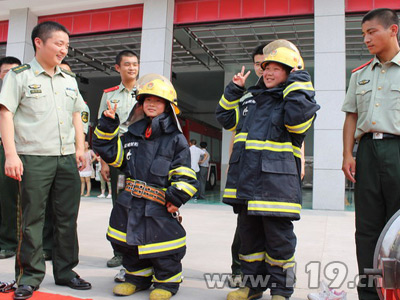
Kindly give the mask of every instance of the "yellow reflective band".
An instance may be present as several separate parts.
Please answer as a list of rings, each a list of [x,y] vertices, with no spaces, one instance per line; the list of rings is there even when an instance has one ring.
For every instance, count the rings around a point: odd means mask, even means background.
[[[301,159],[302,155],[301,148],[297,147],[293,145],[293,155]]]
[[[232,128],[226,129],[229,131],[234,131],[237,127],[239,119],[239,107],[236,107],[235,110],[235,124]]]
[[[284,269],[291,268],[289,267],[294,267],[295,263],[294,262],[294,256],[287,260],[280,260],[274,259],[271,257],[266,253],[265,254],[265,262],[266,262],[272,266],[278,266],[283,268]]]
[[[249,262],[263,261],[265,258],[266,252],[259,252],[257,253],[245,255],[239,254],[239,259],[244,261]]]
[[[153,267],[149,267],[141,270],[135,271],[131,271],[125,270],[126,274],[137,276],[148,277],[152,276],[154,274]]]
[[[121,241],[126,243],[126,233],[119,231],[109,226],[108,228],[107,235],[114,239]]]
[[[177,189],[185,191],[186,193],[192,197],[197,191],[197,189],[193,186],[192,185],[187,183],[187,182],[180,181],[178,182],[172,182],[171,185],[176,187]]]
[[[139,245],[138,248],[139,255],[143,255],[148,254],[157,253],[174,250],[185,246],[186,244],[186,237],[182,237],[182,238],[170,241],[158,243],[143,245]]]
[[[117,136],[119,131],[119,127],[112,133],[107,133],[100,130],[99,129],[97,126],[94,132],[98,139],[106,140],[110,140],[116,136]]]
[[[310,128],[315,117],[315,114],[312,118],[305,122],[301,124],[293,126],[285,125],[288,131],[292,133],[300,134],[305,132],[306,131]]]
[[[223,196],[225,198],[232,198],[236,199],[236,195],[237,189],[235,189],[225,188]]]
[[[255,200],[251,200],[249,201],[248,202],[248,211],[255,211],[276,212],[289,213],[300,214],[301,209],[301,205],[296,203],[277,202],[269,201]]]
[[[266,140],[267,141],[252,140],[248,140],[247,139],[245,148],[247,149],[260,150],[267,150],[279,152],[293,152],[292,142],[283,142],[283,143]]]
[[[117,152],[117,153],[115,161],[109,164],[110,165],[117,168],[121,166],[123,161],[124,155],[124,150],[122,146],[122,142],[121,142],[120,138],[118,138],[117,147],[118,145]]]
[[[168,283],[166,282],[173,283],[178,283],[182,282],[182,272],[179,273],[165,280],[158,280],[154,275],[152,280],[153,282],[164,283]]]
[[[234,139],[234,143],[239,142],[246,142],[246,141],[248,134],[247,132],[244,132],[236,134]]]
[[[197,180],[197,177],[195,172],[191,168],[185,167],[179,167],[175,169],[169,171],[169,176],[168,180],[171,180],[172,176],[177,175],[187,176]]]
[[[307,82],[294,82],[287,87],[285,89],[283,92],[283,98],[284,98],[291,92],[297,90],[309,90],[314,91],[313,85],[312,85],[311,81]]]
[[[286,142],[282,143],[266,140],[267,141],[250,140],[246,140],[246,147],[245,145],[246,150],[261,150],[259,151],[265,150],[277,152],[292,152],[294,156],[301,158],[301,151],[299,147],[293,146],[291,142]]]
[[[228,101],[223,94],[218,104],[226,110],[230,110],[234,109],[238,106],[240,99],[232,101]]]

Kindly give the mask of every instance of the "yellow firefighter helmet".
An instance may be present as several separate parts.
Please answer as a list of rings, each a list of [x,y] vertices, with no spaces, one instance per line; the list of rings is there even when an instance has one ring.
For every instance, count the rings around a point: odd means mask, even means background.
[[[281,63],[286,65],[292,68],[296,68],[300,70],[304,69],[304,62],[297,47],[289,41],[283,39],[279,39],[270,43],[264,47],[263,52],[265,59],[261,66],[264,69],[267,63],[272,61]]]
[[[153,95],[161,98],[171,103],[171,105],[175,112],[176,115],[180,113],[178,106],[177,98],[177,94],[171,82],[165,77],[161,75],[157,74],[148,74],[143,76],[139,79],[137,84],[138,88],[137,100],[140,102],[144,101],[144,95]]]

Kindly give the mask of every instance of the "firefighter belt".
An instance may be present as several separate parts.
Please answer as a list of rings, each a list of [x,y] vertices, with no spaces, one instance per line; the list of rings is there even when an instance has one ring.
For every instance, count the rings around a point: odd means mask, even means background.
[[[138,180],[126,179],[125,191],[129,192],[133,196],[139,198],[144,198],[144,199],[156,202],[162,205],[166,205],[165,196],[165,192],[159,189],[149,186],[146,182]]]

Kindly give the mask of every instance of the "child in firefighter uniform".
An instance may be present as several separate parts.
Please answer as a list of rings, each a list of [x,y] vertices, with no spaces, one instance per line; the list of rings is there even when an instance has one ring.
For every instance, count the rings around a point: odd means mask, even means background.
[[[116,251],[123,253],[123,265],[126,269],[125,282],[114,287],[113,294],[120,296],[126,296],[149,288],[153,283],[155,288],[150,294],[150,300],[168,299],[177,292],[182,279],[182,269],[181,260],[185,254],[186,248],[185,230],[178,220],[179,213],[178,208],[196,194],[199,185],[195,173],[190,167],[190,153],[188,144],[182,132],[176,116],[179,112],[175,90],[169,80],[162,76],[154,74],[147,74],[138,81],[138,102],[130,116],[128,132],[118,138],[119,117],[115,113],[116,107],[108,103],[108,109],[102,114],[95,132],[93,147],[107,163],[122,170],[126,176],[126,186],[124,191],[120,193],[111,214],[107,237]]]
[[[238,102],[245,92],[244,85],[249,73],[244,74],[244,67],[227,86],[216,110],[217,119],[224,128],[236,131],[233,149],[229,164],[229,171],[223,201],[233,206],[234,212],[239,214],[239,232],[242,241],[240,251],[241,266],[245,286],[228,294],[227,300],[259,299],[268,287],[274,300],[289,299],[293,293],[296,237],[294,233],[292,221],[300,219],[301,201],[301,146],[307,131],[314,121],[316,112],[319,108],[314,99],[314,91],[309,74],[303,70],[303,61],[296,47],[288,41],[278,40],[267,45],[264,49],[265,60],[262,64],[263,76],[256,86],[249,89],[252,95],[245,103]],[[262,280],[257,282],[257,276],[261,276]]]

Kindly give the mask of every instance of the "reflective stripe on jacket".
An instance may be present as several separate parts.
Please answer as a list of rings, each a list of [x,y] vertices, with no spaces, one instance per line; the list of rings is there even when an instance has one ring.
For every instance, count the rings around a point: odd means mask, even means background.
[[[190,153],[188,144],[184,136],[177,128],[170,115],[164,113],[151,120],[146,118],[138,121],[129,126],[128,131],[119,138],[117,133],[119,122],[118,117],[112,119],[102,116],[96,129],[93,143],[93,147],[100,155],[105,162],[121,169],[129,179],[144,181],[147,185],[165,190],[165,200],[179,207],[190,199],[196,192],[199,185],[195,173],[190,167]],[[138,246],[139,257],[158,257],[186,250],[185,231],[180,223],[168,212],[166,207],[156,202],[140,198],[134,197],[128,192],[124,190],[118,196],[110,218],[110,224],[107,234],[108,240],[128,247]],[[145,139],[145,132],[150,123],[153,132],[149,138]]]
[[[248,107],[248,115],[252,116],[240,121],[241,115],[235,122],[241,125],[235,136],[233,149],[229,163],[228,177],[223,202],[230,204],[248,204],[248,214],[285,217],[296,220],[300,218],[301,202],[301,183],[300,179],[301,165],[301,146],[307,131],[311,126],[315,118],[315,113],[319,108],[314,99],[314,91],[309,74],[305,71],[297,71],[290,74],[285,84],[269,89],[262,84],[249,89],[256,104]],[[219,104],[216,112],[218,121],[226,128],[232,126],[234,114]],[[239,99],[244,91],[231,82],[226,88],[224,99]]]

